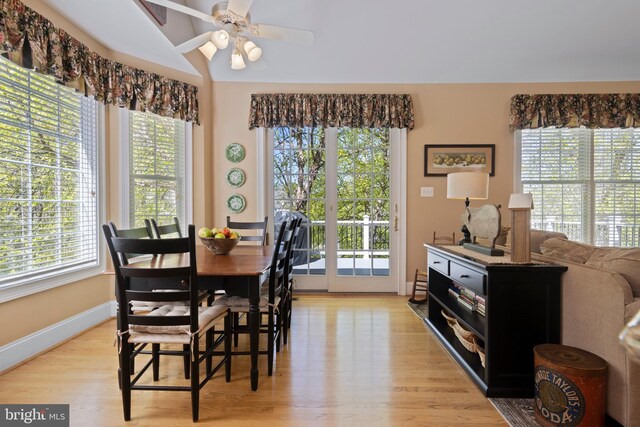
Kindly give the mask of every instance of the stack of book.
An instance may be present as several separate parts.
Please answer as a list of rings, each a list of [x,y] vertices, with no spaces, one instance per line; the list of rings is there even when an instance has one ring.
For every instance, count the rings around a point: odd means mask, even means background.
[[[460,305],[471,311],[476,311],[479,315],[485,316],[485,310],[486,302],[484,297],[476,294],[472,291],[455,283],[451,283],[448,290],[449,294],[458,301]]]
[[[475,298],[476,304],[476,308],[477,312],[483,316],[485,316],[486,305],[486,301],[484,297],[478,295],[477,294]]]

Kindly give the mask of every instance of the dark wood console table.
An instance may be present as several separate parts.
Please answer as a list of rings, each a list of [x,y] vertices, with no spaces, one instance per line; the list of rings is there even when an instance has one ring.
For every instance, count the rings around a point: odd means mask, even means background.
[[[441,246],[425,244],[428,254],[429,293],[427,326],[479,387],[487,397],[534,397],[534,383],[533,347],[541,343],[560,343],[561,274],[568,269],[563,266],[539,263],[523,264],[510,264],[510,254],[503,257],[490,257],[455,246]],[[458,339],[442,314],[443,309],[456,319],[463,328],[474,333],[485,350],[485,368],[481,363],[478,354],[468,351]],[[472,293],[485,300],[485,316],[466,307],[448,291],[454,282],[459,289],[466,289],[467,294]]]

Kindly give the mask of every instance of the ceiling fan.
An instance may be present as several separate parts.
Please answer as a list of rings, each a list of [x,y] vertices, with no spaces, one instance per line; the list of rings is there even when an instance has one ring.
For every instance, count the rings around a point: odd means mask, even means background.
[[[263,51],[248,37],[281,40],[309,45],[313,43],[314,39],[313,32],[305,30],[262,24],[252,24],[249,12],[253,0],[231,0],[214,4],[210,15],[200,11],[169,0],[147,0],[147,2],[156,4],[198,18],[215,26],[218,30],[203,33],[179,45],[175,49],[182,54],[198,48],[206,58],[210,61],[218,50],[226,49],[231,42],[233,46],[233,51],[231,57],[231,68],[237,70],[246,68],[243,55],[251,62],[259,61]]]

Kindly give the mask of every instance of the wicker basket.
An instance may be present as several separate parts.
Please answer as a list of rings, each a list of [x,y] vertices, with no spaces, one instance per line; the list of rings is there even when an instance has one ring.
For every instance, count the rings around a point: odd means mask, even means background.
[[[459,323],[455,322],[457,323],[452,327],[456,336],[463,346],[469,351],[474,353],[477,351],[476,338],[473,333],[462,328]]]
[[[199,237],[205,247],[215,254],[218,255],[223,255],[227,254],[237,245],[240,240],[239,238],[235,239],[211,238],[207,238]]]
[[[456,318],[450,315],[449,314],[446,310],[442,309],[441,312],[442,316],[444,317],[448,324],[448,326],[453,328],[454,326],[457,322]]]
[[[485,367],[485,353],[484,348],[479,345],[477,339],[475,339],[474,342],[475,342],[476,350],[480,358],[481,363],[482,367]]]

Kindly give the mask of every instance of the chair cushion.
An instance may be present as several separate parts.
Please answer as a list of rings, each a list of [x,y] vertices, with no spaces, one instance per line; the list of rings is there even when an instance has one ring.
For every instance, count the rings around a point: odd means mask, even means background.
[[[229,307],[233,311],[241,311],[248,312],[250,304],[249,303],[249,299],[247,298],[235,296],[223,295],[214,301],[214,306],[220,306]],[[268,311],[268,294],[264,293],[261,296],[259,306],[261,311]],[[275,298],[274,305],[279,307],[280,300],[279,296]]]
[[[165,302],[152,301],[130,300],[131,308],[133,313],[145,312],[164,305],[169,305],[173,306],[182,305],[186,306],[190,303],[186,301],[169,301],[171,302],[163,301]],[[198,301],[202,302],[204,300],[209,296],[208,291],[204,290],[200,290],[198,293]],[[151,292],[177,292],[180,290],[172,289],[155,289]]]
[[[129,326],[130,335],[129,342],[182,342],[185,337],[187,344],[189,341],[189,334],[190,330],[189,325],[171,325],[167,326],[149,325],[132,325]],[[208,306],[206,307],[198,307],[198,327],[201,334],[223,319],[227,313],[227,307],[221,306]],[[150,312],[145,316],[158,316],[162,317],[175,316],[187,316],[190,312],[189,307],[181,305],[179,306],[165,305]],[[157,335],[152,341],[146,341],[144,335]],[[167,335],[181,335],[181,338],[175,337],[167,337]],[[162,339],[159,341],[155,340]]]

